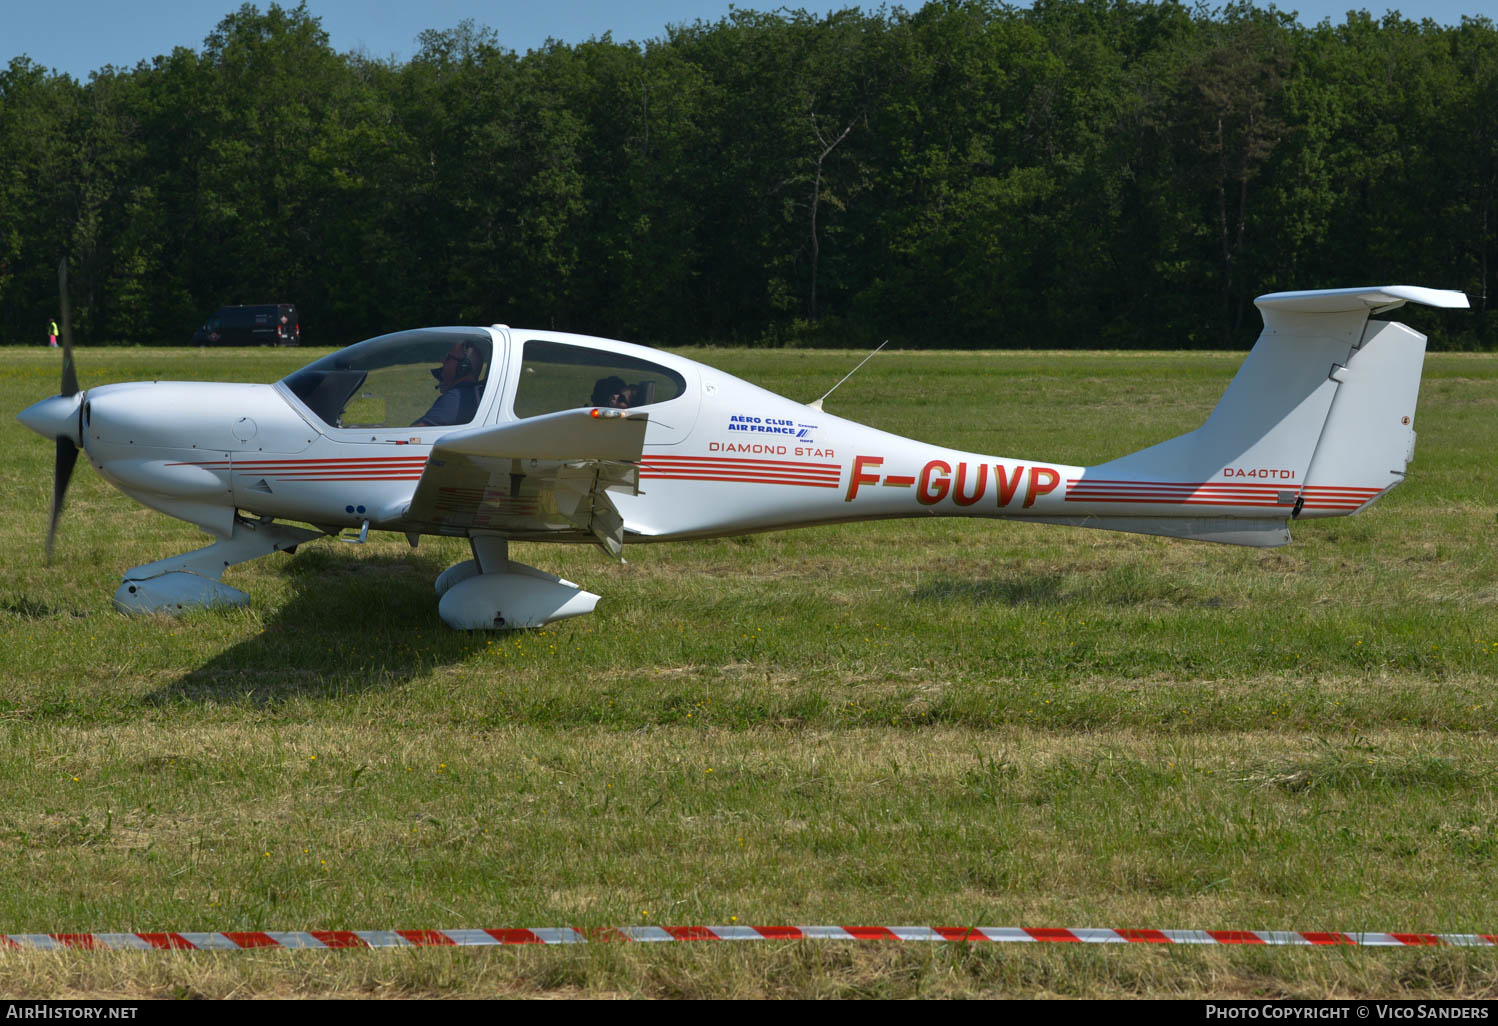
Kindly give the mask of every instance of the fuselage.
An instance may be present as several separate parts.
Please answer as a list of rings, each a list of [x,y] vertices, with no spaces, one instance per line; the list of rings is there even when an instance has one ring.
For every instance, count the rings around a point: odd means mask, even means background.
[[[237,511],[259,517],[306,522],[329,531],[366,524],[375,530],[422,531],[401,517],[435,443],[450,431],[504,424],[556,408],[588,406],[587,386],[613,368],[649,383],[638,410],[649,414],[637,494],[611,492],[631,540],[660,541],[869,519],[928,516],[1048,519],[1091,517],[1283,517],[1296,502],[1296,484],[1271,467],[1224,468],[1229,476],[1212,481],[1094,480],[1082,467],[947,449],[870,428],[783,397],[694,360],[631,344],[568,334],[493,327],[402,332],[367,342],[362,362],[334,354],[275,384],[140,382],[91,388],[83,395],[82,446],[100,475],[145,505],[227,536]],[[476,338],[483,355],[469,420],[447,426],[421,423],[424,408],[439,396],[441,351]],[[1377,494],[1371,489],[1306,514],[1349,512]],[[378,367],[380,346],[405,356]],[[586,540],[553,533],[548,540]]]

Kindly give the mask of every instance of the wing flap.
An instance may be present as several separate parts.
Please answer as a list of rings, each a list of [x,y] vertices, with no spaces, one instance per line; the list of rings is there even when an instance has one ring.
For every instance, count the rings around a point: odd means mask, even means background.
[[[400,517],[402,529],[452,535],[484,532],[524,539],[593,540],[616,558],[622,549],[623,521],[607,493],[610,489],[637,492],[638,474],[648,416],[620,411],[582,409],[544,415],[500,426],[465,430],[444,436],[433,449],[407,510]]]

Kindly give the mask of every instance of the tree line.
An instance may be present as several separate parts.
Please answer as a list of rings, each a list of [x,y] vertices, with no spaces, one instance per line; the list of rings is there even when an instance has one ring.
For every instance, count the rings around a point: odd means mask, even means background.
[[[1450,25],[1352,12],[1342,24],[1303,25],[1287,13],[1242,2],[1213,10],[1165,0],[1040,0],[1028,9],[987,0],[932,0],[916,10],[734,11],[723,20],[668,27],[644,44],[600,38],[517,53],[474,23],[424,32],[407,62],[337,52],[307,8],[240,6],[202,42],[127,68],[103,67],[83,83],[18,55],[0,73],[0,342],[36,344],[57,312],[55,264],[68,255],[77,336],[90,343],[181,343],[220,304],[295,301],[307,345],[332,345],[419,324],[508,322],[663,344],[730,343],[929,347],[1217,347],[1246,345],[1259,330],[1252,297],[1274,290],[1405,283],[1467,290],[1473,312],[1412,317],[1440,346],[1487,347],[1498,184],[1498,30],[1484,17]]]

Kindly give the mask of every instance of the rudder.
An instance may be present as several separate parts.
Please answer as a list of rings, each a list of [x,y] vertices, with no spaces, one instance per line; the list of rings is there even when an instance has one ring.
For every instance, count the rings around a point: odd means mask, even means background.
[[[1404,479],[1406,465],[1413,457],[1415,442],[1414,419],[1427,337],[1398,322],[1369,322],[1363,343],[1352,353],[1346,365],[1333,368],[1330,377],[1339,384],[1300,492],[1300,517],[1345,515],[1356,512]]]

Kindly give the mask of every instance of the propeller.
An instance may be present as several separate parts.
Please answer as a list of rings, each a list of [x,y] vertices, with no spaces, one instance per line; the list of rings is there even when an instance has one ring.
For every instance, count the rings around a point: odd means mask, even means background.
[[[70,438],[59,434],[55,439],[56,449],[52,502],[45,551],[45,562],[50,566],[58,526],[66,493],[78,455],[78,445]],[[67,258],[63,257],[59,264],[58,271],[61,302],[63,360],[60,396],[67,399],[75,396],[79,391],[73,356],[69,299],[67,277]]]

